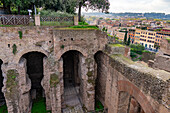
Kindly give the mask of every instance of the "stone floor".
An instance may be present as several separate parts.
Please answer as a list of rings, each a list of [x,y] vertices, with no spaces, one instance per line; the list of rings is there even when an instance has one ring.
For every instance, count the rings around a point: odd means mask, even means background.
[[[64,95],[64,103],[61,105],[65,107],[62,109],[62,111],[64,113],[84,113],[82,107],[82,105],[81,105],[78,93],[78,87],[74,87],[74,86],[71,80],[65,80]]]

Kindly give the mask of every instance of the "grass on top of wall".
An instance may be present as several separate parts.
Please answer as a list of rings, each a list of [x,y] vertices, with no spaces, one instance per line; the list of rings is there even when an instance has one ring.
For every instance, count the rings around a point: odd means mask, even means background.
[[[100,29],[96,26],[84,25],[79,25],[75,26],[72,26],[68,28],[78,29],[76,28],[81,29]]]
[[[110,47],[126,47],[124,45],[120,44],[109,44]]]
[[[52,22],[44,21],[46,22],[41,22],[41,26],[69,26],[73,25],[73,22]]]
[[[51,113],[51,111],[47,111],[46,109],[46,105],[45,98],[39,98],[41,99],[34,100],[31,113]]]
[[[7,108],[7,106],[5,105],[1,106],[0,107],[0,113],[8,113]]]
[[[170,38],[166,38],[168,42],[169,44],[170,42]]]

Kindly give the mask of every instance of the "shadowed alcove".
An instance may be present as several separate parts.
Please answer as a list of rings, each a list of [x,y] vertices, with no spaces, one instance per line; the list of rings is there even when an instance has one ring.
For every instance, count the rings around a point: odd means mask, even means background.
[[[66,112],[69,108],[67,107],[71,107],[73,108],[77,107],[80,111],[81,109],[81,104],[83,89],[79,87],[82,87],[81,72],[81,59],[83,56],[80,52],[73,50],[67,52],[62,55],[63,63],[63,71],[64,87],[64,95],[63,97],[64,99],[62,104],[63,110],[61,111]]]

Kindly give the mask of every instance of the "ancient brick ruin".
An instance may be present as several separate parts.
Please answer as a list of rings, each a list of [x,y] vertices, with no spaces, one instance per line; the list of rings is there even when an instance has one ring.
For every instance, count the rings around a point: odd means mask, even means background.
[[[0,93],[0,104],[6,103],[9,113],[29,113],[32,108],[32,100],[41,96],[45,97],[46,103],[46,109],[52,111],[52,113],[61,113],[70,103],[66,100],[74,98],[78,99],[74,106],[78,105],[82,107],[84,111],[94,111],[95,101],[97,98],[103,104],[106,112],[111,113],[169,113],[169,83],[170,73],[163,70],[154,69],[137,63],[132,62],[129,58],[129,53],[128,48],[124,47],[114,46],[110,44],[107,44],[106,34],[98,30],[90,29],[71,29],[48,27],[0,27],[0,63],[1,67],[0,74]],[[69,88],[75,88],[77,97],[74,95],[71,97],[66,95]],[[18,31],[22,31],[22,37],[19,36]]]

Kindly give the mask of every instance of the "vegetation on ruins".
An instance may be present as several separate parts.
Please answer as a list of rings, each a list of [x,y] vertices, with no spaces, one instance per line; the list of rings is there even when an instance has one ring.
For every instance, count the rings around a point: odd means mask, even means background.
[[[50,79],[50,86],[52,87],[56,87],[59,82],[59,79],[57,74],[56,73],[52,73],[54,74],[51,74]]]
[[[13,54],[15,55],[17,52],[17,48],[16,44],[13,44],[12,49],[13,47]]]
[[[98,112],[103,112],[104,108],[104,107],[100,101],[98,100],[96,100],[95,104],[96,102],[95,107],[95,111]]]
[[[90,26],[79,25],[77,26],[72,26],[68,28],[73,28],[78,29],[76,28],[85,29],[98,29],[96,30],[100,29],[96,26],[92,26],[88,25]]]
[[[8,113],[7,108],[7,107],[8,106],[4,105],[0,107],[0,113]]]
[[[22,39],[22,31],[18,31],[19,35],[19,38]]]
[[[170,38],[167,37],[166,39],[168,42],[169,44],[170,42]]]
[[[141,60],[142,57],[141,57],[144,52],[148,52],[145,50],[144,51],[145,47],[139,44],[135,45],[137,44],[131,44],[130,46],[131,48],[130,55],[133,61],[136,61]]]
[[[64,45],[61,45],[61,48],[64,49]]]
[[[126,47],[124,45],[120,44],[109,44],[110,47]]]
[[[47,111],[46,109],[46,105],[45,98],[39,98],[41,99],[34,100],[31,113],[51,113],[51,111]]]

